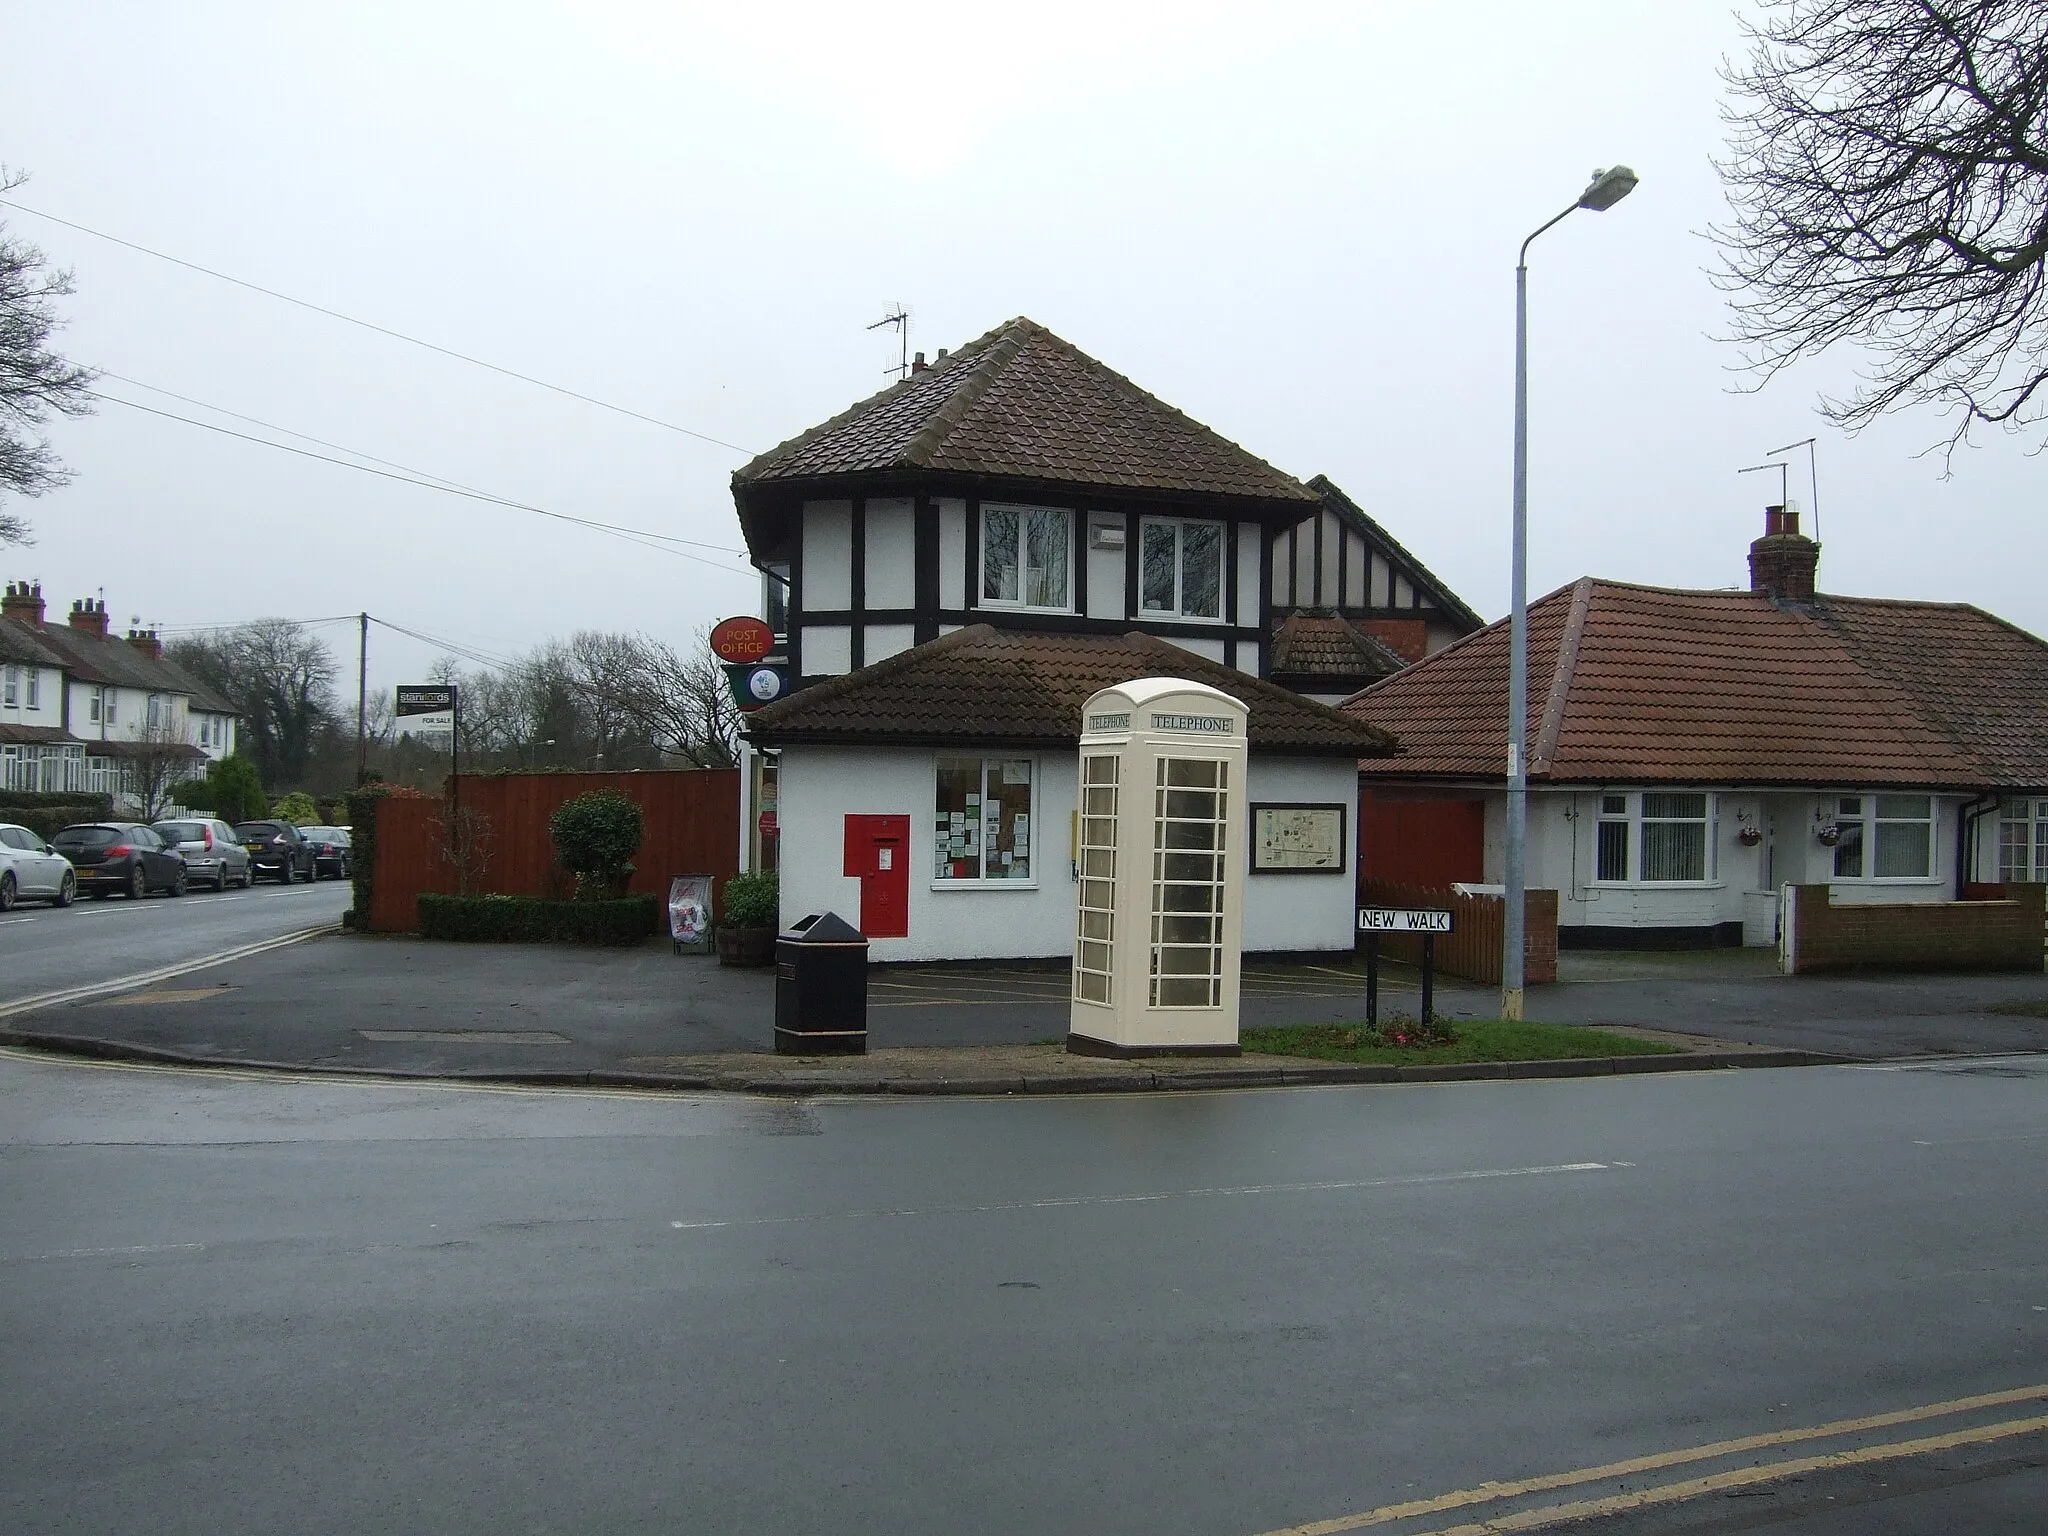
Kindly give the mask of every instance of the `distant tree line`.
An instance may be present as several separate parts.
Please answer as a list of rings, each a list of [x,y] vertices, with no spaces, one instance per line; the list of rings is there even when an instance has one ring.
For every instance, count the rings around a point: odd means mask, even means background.
[[[738,717],[723,674],[700,637],[685,651],[643,634],[581,631],[550,641],[507,665],[466,667],[446,656],[429,670],[429,681],[453,683],[462,691],[460,759],[464,770],[729,767],[737,761]],[[324,802],[354,786],[357,770],[356,702],[341,687],[341,667],[324,638],[286,619],[264,619],[173,641],[167,654],[231,702],[241,715],[238,750],[269,795],[301,790]],[[369,700],[367,768],[383,781],[437,788],[449,767],[446,751],[400,733],[389,694],[381,691]]]

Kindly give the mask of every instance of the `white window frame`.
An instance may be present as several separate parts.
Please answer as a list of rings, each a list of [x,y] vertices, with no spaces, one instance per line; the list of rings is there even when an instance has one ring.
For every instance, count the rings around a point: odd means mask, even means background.
[[[1155,619],[1221,625],[1231,621],[1228,611],[1230,555],[1229,523],[1212,519],[1147,516],[1140,519],[1138,548],[1135,554],[1138,570],[1139,605],[1138,620]],[[1185,530],[1191,526],[1211,527],[1217,531],[1216,614],[1190,614],[1185,611]],[[1174,535],[1174,596],[1171,608],[1147,607],[1144,589],[1144,558],[1148,531],[1154,528],[1171,528]]]
[[[19,706],[20,668],[12,664],[7,664],[4,669],[4,681],[0,681],[0,707],[14,708]]]
[[[933,760],[928,818],[936,815],[938,773],[943,764],[978,761],[981,769],[976,810],[984,811],[982,819],[975,824],[975,857],[982,874],[964,878],[939,877],[934,871],[929,886],[935,892],[970,890],[1038,890],[1039,850],[1041,845],[1043,766],[1038,757],[1027,754],[989,754],[963,751],[937,754]],[[992,765],[1023,761],[1030,765],[1028,809],[1027,857],[1031,873],[1028,877],[992,876],[987,875],[988,839],[986,833],[985,807],[988,803],[988,775]],[[928,819],[924,825],[935,835],[935,822]],[[924,857],[930,858],[935,849],[927,843]]]
[[[1860,829],[1863,873],[1850,875],[1835,872],[1840,843],[1829,849],[1829,882],[1862,886],[1927,886],[1939,884],[1943,878],[1940,867],[1940,840],[1941,802],[1935,795],[1862,790],[1831,793],[1826,802],[1827,820],[1840,827],[1856,824]],[[1879,826],[1883,823],[1925,825],[1927,829],[1926,873],[1915,875],[1875,875]],[[1929,809],[1926,818],[1880,815],[1881,800],[1924,799]],[[1845,802],[1855,800],[1859,807],[1854,813],[1845,809]]]
[[[977,607],[1014,611],[1073,614],[1075,588],[1074,511],[1068,508],[1001,502],[981,504],[977,534],[978,540],[975,601]],[[1028,519],[1039,517],[1057,519],[1064,532],[1061,546],[1065,554],[1065,589],[1063,601],[1055,605],[1033,604],[1023,599],[1027,588],[1025,555],[1029,540]],[[1015,512],[1018,516],[1017,598],[988,597],[989,511]]]
[[[1596,794],[1595,838],[1593,852],[1594,877],[1586,884],[1606,888],[1637,888],[1653,890],[1692,889],[1716,889],[1725,885],[1718,873],[1720,798],[1715,791],[1677,786],[1647,789],[1604,789]],[[1643,877],[1645,849],[1643,795],[1704,795],[1704,877],[1696,879],[1654,880]],[[1598,828],[1602,824],[1615,824],[1627,827],[1628,875],[1620,879],[1600,878]],[[1651,817],[1651,824],[1696,824],[1692,818]],[[1622,799],[1625,809],[1618,811],[1608,810],[1609,800]]]
[[[2030,796],[2007,800],[2001,808],[1998,848],[1999,883],[2048,883],[2048,797]],[[2023,856],[2025,873],[2007,874],[2012,867],[2008,857],[2015,842]],[[2018,839],[2010,837],[2008,828],[2021,833]]]
[[[154,731],[161,728],[164,723],[164,717],[166,701],[162,695],[151,693],[147,697],[146,718],[146,729]]]
[[[32,711],[40,711],[40,669],[32,665],[26,669],[25,708]]]

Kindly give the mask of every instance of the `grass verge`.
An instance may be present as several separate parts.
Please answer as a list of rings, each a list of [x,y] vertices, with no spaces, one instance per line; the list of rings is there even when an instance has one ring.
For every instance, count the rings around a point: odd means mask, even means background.
[[[1455,1037],[1448,1045],[1419,1047],[1385,1044],[1361,1025],[1305,1025],[1251,1028],[1241,1031],[1241,1047],[1249,1052],[1309,1057],[1342,1062],[1396,1065],[1425,1065],[1567,1059],[1676,1053],[1680,1048],[1667,1043],[1576,1026],[1493,1020],[1459,1020],[1450,1024]]]
[[[1995,1014],[2025,1017],[2048,1018],[2048,1000],[2008,1002],[1990,1005],[1985,1011]]]

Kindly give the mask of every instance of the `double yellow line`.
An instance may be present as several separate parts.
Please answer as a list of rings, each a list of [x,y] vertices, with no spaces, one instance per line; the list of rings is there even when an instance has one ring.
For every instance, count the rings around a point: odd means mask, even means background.
[[[1598,1482],[1772,1448],[1871,1432],[1908,1424],[2048,1399],[2048,1383],[1861,1417],[1732,1439],[1564,1472],[1510,1481],[1490,1481],[1430,1498],[1393,1504],[1356,1514],[1282,1528],[1264,1536],[1328,1536]],[[1683,1501],[1711,1493],[1779,1481],[1809,1473],[1940,1452],[2048,1430],[2048,1413],[1831,1453],[1771,1461],[1625,1493],[1499,1514],[1479,1521],[1440,1528],[1415,1536],[1482,1536],[1539,1530],[1563,1523]]]

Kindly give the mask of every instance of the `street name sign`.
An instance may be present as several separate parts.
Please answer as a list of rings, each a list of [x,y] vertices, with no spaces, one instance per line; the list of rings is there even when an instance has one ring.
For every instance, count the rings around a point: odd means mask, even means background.
[[[1357,912],[1357,928],[1361,932],[1416,933],[1430,934],[1452,932],[1452,913],[1448,910],[1381,908],[1360,908]]]

